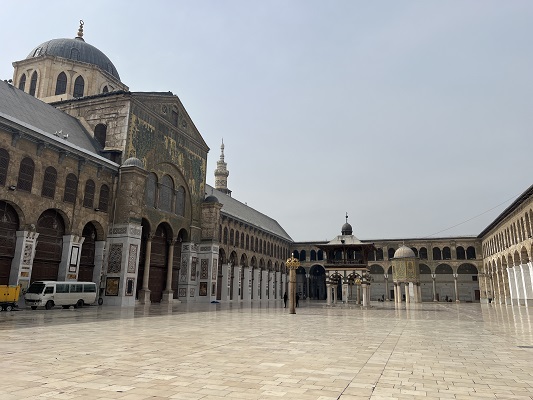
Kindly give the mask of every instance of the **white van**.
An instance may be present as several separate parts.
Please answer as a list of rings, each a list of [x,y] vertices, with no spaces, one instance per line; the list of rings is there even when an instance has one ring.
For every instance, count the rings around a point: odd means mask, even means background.
[[[63,308],[69,308],[70,306],[81,307],[85,304],[90,304],[95,302],[97,297],[97,285],[93,282],[82,282],[72,281],[68,282],[52,281],[34,281],[28,288],[24,296],[26,304],[30,306],[34,310],[39,306],[43,306],[47,309],[51,309],[55,306],[63,306]]]

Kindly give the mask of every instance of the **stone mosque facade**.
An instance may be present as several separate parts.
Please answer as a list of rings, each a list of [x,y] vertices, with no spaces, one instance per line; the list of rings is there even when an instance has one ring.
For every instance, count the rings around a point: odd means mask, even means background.
[[[477,236],[360,240],[353,236],[348,220],[332,241],[294,242],[277,221],[233,198],[228,186],[228,171],[222,144],[213,187],[206,184],[208,146],[178,97],[170,92],[131,92],[106,54],[84,41],[83,23],[74,39],[51,39],[34,48],[24,60],[13,62],[14,72],[11,82],[0,82],[0,285],[21,285],[24,290],[34,280],[94,281],[99,284],[103,305],[132,306],[138,303],[280,301],[287,288],[286,260],[293,254],[300,262],[296,285],[302,299],[325,300],[328,305],[350,302],[366,306],[373,301],[434,301],[493,302],[500,304],[533,305],[533,274],[532,253],[533,185]],[[417,265],[414,279],[398,275],[397,265]]]

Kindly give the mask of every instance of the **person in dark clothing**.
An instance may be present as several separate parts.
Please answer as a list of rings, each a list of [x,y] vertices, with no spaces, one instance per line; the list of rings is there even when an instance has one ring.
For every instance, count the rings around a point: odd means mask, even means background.
[[[287,304],[288,297],[287,292],[285,292],[283,297],[284,303],[284,308],[286,308]]]
[[[296,307],[299,307],[299,301],[300,297],[298,292],[296,295]]]

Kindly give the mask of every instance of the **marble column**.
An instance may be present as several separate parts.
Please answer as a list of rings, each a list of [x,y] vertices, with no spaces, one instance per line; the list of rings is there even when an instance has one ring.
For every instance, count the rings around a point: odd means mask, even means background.
[[[164,291],[162,297],[162,303],[173,303],[172,277],[173,267],[173,262],[174,246],[177,240],[175,239],[169,241],[169,245],[167,263],[166,289]]]
[[[151,250],[153,234],[149,234],[146,240],[145,260],[144,264],[143,279],[143,283],[141,291],[139,293],[139,302],[142,304],[151,304],[150,296],[149,283],[149,278],[151,254]]]

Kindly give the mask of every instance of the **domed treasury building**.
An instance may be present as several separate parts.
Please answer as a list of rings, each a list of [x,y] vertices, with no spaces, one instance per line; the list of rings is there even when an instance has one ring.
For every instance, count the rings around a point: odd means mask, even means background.
[[[228,172],[223,145],[215,173],[215,187],[206,185],[207,155],[210,150],[178,96],[170,92],[134,92],[123,82],[110,57],[86,41],[82,23],[73,38],[48,39],[29,51],[24,59],[15,62],[12,82],[0,81],[0,284],[27,286],[35,280],[93,281],[99,284],[103,304],[125,306],[155,302],[201,302],[280,301],[287,288],[286,260],[293,254],[301,263],[296,273],[296,285],[302,299],[321,300],[332,305],[344,303],[367,305],[372,301],[402,301],[407,286],[405,301],[449,301],[533,305],[532,227],[533,191],[531,186],[479,235],[432,238],[356,239],[347,220],[339,235],[331,241],[295,242],[276,220],[232,197],[239,189],[228,190]],[[393,265],[411,260],[418,263],[418,277],[411,281],[394,274]]]

